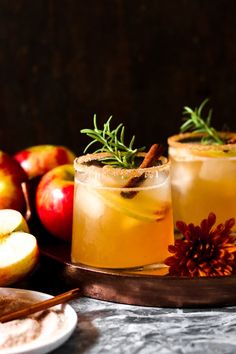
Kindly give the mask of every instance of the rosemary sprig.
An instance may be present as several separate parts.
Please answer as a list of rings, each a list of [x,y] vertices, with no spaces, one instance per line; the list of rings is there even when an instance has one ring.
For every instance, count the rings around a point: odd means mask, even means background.
[[[135,168],[135,157],[139,151],[143,151],[146,147],[138,148],[133,148],[135,136],[133,136],[127,147],[124,141],[125,126],[121,123],[115,129],[111,130],[110,124],[112,117],[111,115],[104,125],[102,130],[98,128],[96,118],[95,114],[93,120],[94,125],[94,129],[82,129],[81,133],[85,134],[91,138],[92,140],[86,147],[83,152],[87,152],[90,147],[96,143],[103,145],[93,153],[106,152],[111,155],[102,159],[101,162],[105,164],[113,165],[114,167],[131,168]]]
[[[201,115],[202,115],[202,111],[204,107],[208,101],[208,99],[205,99],[201,104],[200,106],[195,108],[194,110],[187,106],[185,106],[183,111],[184,119],[185,122],[181,125],[180,130],[182,133],[187,131],[191,131],[195,133],[203,133],[204,135],[201,140],[201,143],[206,144],[224,144],[224,142],[219,136],[219,135],[216,130],[212,127],[211,128],[212,109],[209,110],[208,116],[204,119]]]

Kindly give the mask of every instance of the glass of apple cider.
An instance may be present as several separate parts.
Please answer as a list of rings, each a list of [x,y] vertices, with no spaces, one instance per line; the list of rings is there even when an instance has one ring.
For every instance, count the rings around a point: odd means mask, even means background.
[[[198,223],[211,212],[215,213],[219,222],[223,222],[231,217],[236,217],[236,133],[219,133],[219,136],[225,141],[232,141],[232,143],[227,143],[220,145],[213,144],[211,145],[205,145],[200,142],[202,135],[194,133],[185,133],[170,137],[168,140],[169,148],[169,156],[171,163],[172,194],[174,221],[182,220],[188,223]]]
[[[170,182],[170,164],[166,157],[160,157],[158,166],[131,169],[117,168],[102,164],[98,161],[105,157],[103,153],[85,155],[76,159],[74,164],[75,168],[75,186],[72,246],[72,261],[95,267],[119,269],[136,268],[154,264],[161,267],[168,254],[168,245],[173,243],[173,227]],[[131,178],[134,182],[131,187],[127,187]],[[145,153],[139,153],[142,159]]]

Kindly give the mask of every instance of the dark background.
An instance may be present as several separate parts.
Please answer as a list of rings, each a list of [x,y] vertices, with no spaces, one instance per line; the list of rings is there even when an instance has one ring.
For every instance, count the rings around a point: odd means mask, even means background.
[[[80,134],[80,128],[92,127],[92,117],[95,112],[101,125],[113,114],[113,125],[123,122],[127,128],[127,139],[135,132],[137,145],[149,145],[155,142],[166,142],[167,136],[177,132],[180,125],[183,105],[198,106],[206,97],[210,98],[209,108],[213,106],[213,121],[218,130],[226,123],[231,130],[235,130],[236,74],[236,0],[63,0],[0,0],[0,115],[1,123],[0,134],[1,148],[11,153],[31,145],[49,143],[67,145],[79,155],[88,142],[87,138]]]

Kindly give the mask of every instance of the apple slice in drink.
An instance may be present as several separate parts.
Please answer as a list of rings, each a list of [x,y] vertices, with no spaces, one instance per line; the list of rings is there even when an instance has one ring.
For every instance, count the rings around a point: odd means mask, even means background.
[[[96,189],[95,193],[106,205],[128,216],[142,221],[149,222],[155,222],[163,219],[167,211],[168,203],[160,200],[156,199],[147,192],[139,192],[134,198],[130,199],[122,197],[119,193],[103,189]]]
[[[2,209],[0,212],[0,286],[5,286],[13,283],[23,278],[34,269],[38,261],[38,249],[36,237],[24,231],[28,231],[28,227],[26,222],[23,217],[18,211],[10,209]]]

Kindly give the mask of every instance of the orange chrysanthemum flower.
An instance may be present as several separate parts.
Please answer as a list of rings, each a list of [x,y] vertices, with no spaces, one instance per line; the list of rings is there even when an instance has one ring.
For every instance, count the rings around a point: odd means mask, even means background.
[[[182,276],[188,276],[192,277],[197,276],[223,276],[232,274],[236,265],[236,249],[235,238],[232,233],[232,228],[235,223],[235,218],[228,219],[225,223],[214,226],[216,220],[216,216],[214,213],[210,213],[207,219],[203,219],[199,227],[191,223],[188,225],[180,220],[176,224],[178,229],[183,236],[183,239],[175,240],[175,244],[168,247],[169,252],[173,254],[165,260],[165,264],[169,266],[169,275]]]

